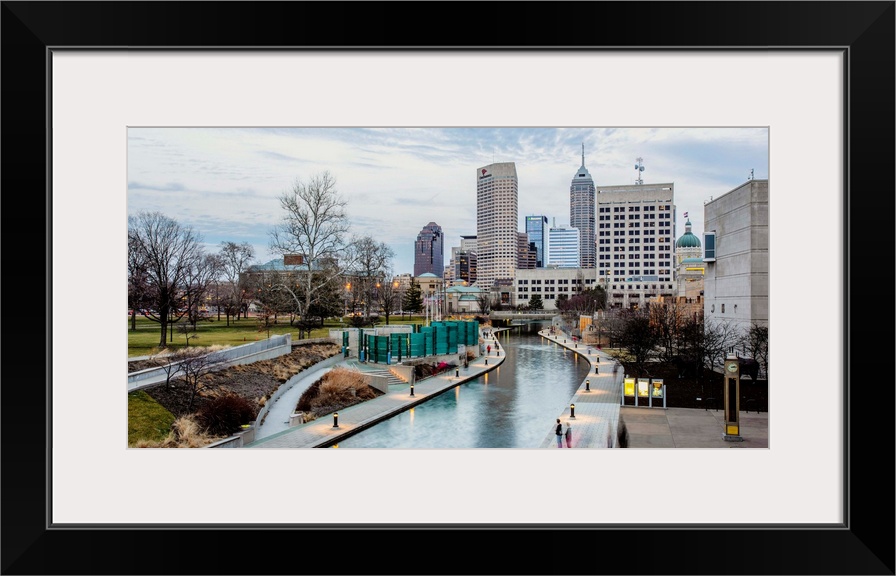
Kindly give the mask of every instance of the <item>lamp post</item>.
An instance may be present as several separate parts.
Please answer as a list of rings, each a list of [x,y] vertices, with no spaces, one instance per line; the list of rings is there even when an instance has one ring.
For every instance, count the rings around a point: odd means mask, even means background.
[[[570,419],[575,419],[575,405],[573,402],[570,406]]]

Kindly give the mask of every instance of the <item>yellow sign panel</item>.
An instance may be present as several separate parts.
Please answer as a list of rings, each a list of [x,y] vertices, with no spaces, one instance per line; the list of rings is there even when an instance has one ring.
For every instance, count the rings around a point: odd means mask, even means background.
[[[652,393],[652,397],[657,398],[662,398],[664,391],[663,379],[653,379],[651,389]]]
[[[729,435],[739,435],[739,426],[736,424],[728,424],[726,427],[726,433]]]
[[[627,397],[634,397],[635,380],[634,378],[624,378],[624,395]]]
[[[648,397],[649,379],[638,379],[638,397]]]

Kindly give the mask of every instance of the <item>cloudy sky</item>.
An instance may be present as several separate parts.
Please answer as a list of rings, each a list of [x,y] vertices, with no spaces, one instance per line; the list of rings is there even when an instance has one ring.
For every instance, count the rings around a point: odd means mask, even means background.
[[[640,156],[646,169],[640,174],[645,183],[674,183],[678,237],[684,233],[686,211],[696,234],[702,238],[704,203],[748,181],[752,169],[755,179],[768,179],[768,128],[188,128],[128,128],[128,214],[157,210],[198,231],[209,251],[218,251],[221,241],[248,242],[254,246],[258,264],[278,257],[269,250],[270,232],[284,215],[277,198],[294,184],[326,170],[335,178],[337,189],[346,201],[352,235],[369,235],[390,245],[395,252],[394,273],[413,272],[414,242],[422,227],[431,221],[441,225],[446,237],[445,263],[462,235],[476,235],[476,170],[493,162],[515,162],[519,181],[519,231],[525,231],[524,216],[542,214],[558,224],[569,224],[569,185],[581,163],[583,143],[585,163],[597,186],[634,184],[639,175],[634,167]]]

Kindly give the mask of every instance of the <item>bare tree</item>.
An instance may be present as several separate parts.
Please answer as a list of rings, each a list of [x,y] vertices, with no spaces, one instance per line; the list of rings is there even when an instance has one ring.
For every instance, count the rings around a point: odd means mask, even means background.
[[[170,387],[172,386],[171,382],[182,370],[180,362],[182,358],[182,353],[176,352],[175,353],[166,355],[166,362],[162,367],[163,370],[166,376],[166,386]]]
[[[622,330],[618,337],[619,344],[633,360],[641,374],[645,372],[647,362],[652,358],[659,340],[658,332],[652,324],[648,315],[641,311],[630,311],[623,316],[624,322]]]
[[[314,270],[325,261],[338,263],[345,250],[345,236],[348,230],[348,222],[345,210],[346,203],[337,191],[335,180],[327,170],[304,183],[297,179],[292,188],[280,196],[280,204],[285,212],[282,222],[272,231],[270,245],[273,251],[283,254],[298,254],[302,256],[301,266],[304,267],[303,290],[304,301],[300,312],[304,316],[312,306],[316,292],[328,283],[314,283]]]
[[[136,317],[138,310],[145,309],[148,305],[150,293],[147,267],[143,259],[143,253],[139,248],[138,238],[129,231],[128,238],[128,302],[131,314],[131,330],[136,330]]]
[[[177,352],[183,381],[189,390],[190,396],[187,411],[192,410],[196,397],[203,391],[210,391],[218,387],[208,376],[220,366],[219,362],[212,361],[206,352],[184,351]]]
[[[349,259],[353,264],[353,275],[356,279],[356,284],[363,297],[365,316],[371,317],[371,306],[380,302],[380,293],[386,281],[394,254],[393,250],[385,243],[377,242],[370,236],[355,239],[350,243]]]
[[[194,262],[192,266],[187,269],[185,276],[185,285],[182,297],[187,313],[187,317],[194,330],[200,317],[200,308],[206,304],[210,287],[220,272],[222,263],[218,255],[205,254]]]
[[[190,340],[198,337],[194,324],[188,321],[189,322],[180,322],[176,324],[177,329],[178,333],[184,336],[186,342],[185,346],[188,347]]]
[[[177,221],[158,212],[143,212],[137,215],[129,217],[129,249],[136,252],[134,257],[145,265],[148,290],[156,312],[148,314],[149,318],[160,324],[160,333],[159,348],[167,347],[168,322],[175,321],[184,315],[186,311],[181,302],[181,297],[187,288],[190,271],[194,269],[204,256],[201,246],[201,237],[189,227],[181,225]]]
[[[677,346],[683,320],[683,310],[674,299],[672,302],[651,303],[648,308],[652,324],[656,328],[660,347],[660,353],[664,361],[671,361],[678,353]]]
[[[704,322],[703,333],[703,357],[704,365],[708,370],[713,370],[717,367],[721,367],[729,351],[735,347],[740,338],[737,330],[732,323],[709,320]]]
[[[244,283],[244,273],[249,267],[255,256],[253,247],[246,242],[239,244],[233,242],[223,241],[219,255],[221,262],[221,270],[223,277],[226,281],[227,290],[225,294],[225,310],[227,325],[230,326],[230,317],[234,314],[238,315],[241,309],[242,292],[245,288]]]
[[[399,291],[400,283],[394,279],[391,268],[386,270],[385,277],[379,292],[379,301],[378,303],[382,310],[385,317],[385,321],[388,326],[390,318],[398,305],[400,296]]]
[[[480,313],[487,315],[490,313],[492,306],[492,302],[491,295],[489,291],[481,290],[477,295],[476,299],[479,307]]]
[[[742,344],[747,354],[758,362],[761,367],[766,379],[768,379],[768,327],[754,322],[747,331],[743,339]]]

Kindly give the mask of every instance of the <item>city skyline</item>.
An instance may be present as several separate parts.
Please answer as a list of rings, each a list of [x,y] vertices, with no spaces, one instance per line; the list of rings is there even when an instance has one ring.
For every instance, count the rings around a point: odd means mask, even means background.
[[[269,250],[269,233],[283,215],[277,198],[295,182],[328,170],[345,200],[352,235],[369,235],[394,249],[393,272],[399,274],[413,271],[416,235],[427,222],[436,221],[442,228],[446,250],[459,245],[462,236],[476,234],[476,167],[499,162],[514,162],[519,176],[518,232],[525,232],[525,216],[542,215],[558,225],[570,225],[569,186],[582,162],[582,145],[585,151],[585,163],[597,187],[634,184],[639,177],[646,183],[671,182],[675,183],[676,230],[683,231],[687,212],[695,235],[703,237],[703,204],[750,179],[768,179],[768,129],[761,128],[189,128],[128,128],[128,215],[157,210],[198,231],[209,251],[217,251],[221,241],[247,242],[254,247],[256,264],[278,257]],[[643,158],[644,172],[636,169],[637,158]]]

